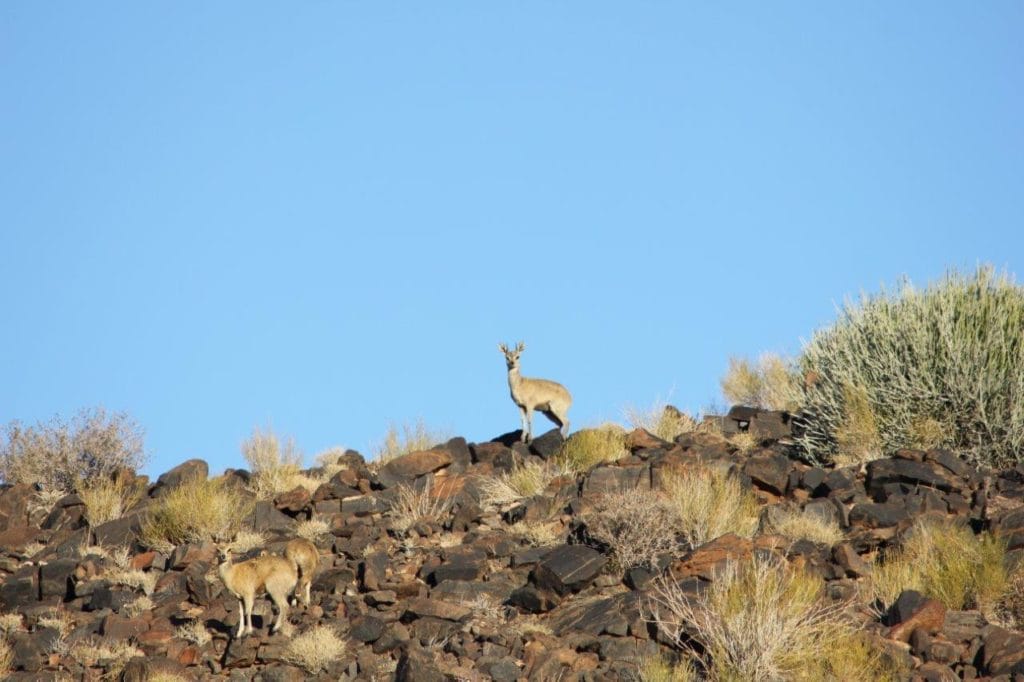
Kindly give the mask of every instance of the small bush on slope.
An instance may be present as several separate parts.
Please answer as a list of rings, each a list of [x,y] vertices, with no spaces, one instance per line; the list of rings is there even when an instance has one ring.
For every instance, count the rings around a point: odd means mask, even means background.
[[[680,435],[697,430],[698,424],[694,418],[671,405],[656,401],[652,407],[645,411],[632,408],[626,408],[625,413],[626,419],[632,428],[642,428],[665,441],[673,442]]]
[[[119,476],[98,479],[91,483],[82,485],[78,493],[85,506],[85,515],[86,519],[92,527],[121,518],[123,514],[140,500],[145,494],[144,488],[133,481],[128,481]]]
[[[827,603],[823,597],[823,581],[809,574],[792,568],[778,558],[755,556],[746,561],[729,561],[703,594],[694,598],[669,579],[662,579],[657,585],[650,607],[659,629],[683,649],[694,653],[713,680],[856,680],[873,681],[895,677],[895,671],[886,670],[880,655],[870,649],[845,614],[844,605]]]
[[[814,514],[807,514],[797,510],[781,509],[771,517],[770,526],[772,531],[794,540],[804,539],[831,546],[843,539],[843,533],[837,522],[830,519],[826,519]]]
[[[634,488],[625,491],[605,494],[594,500],[592,509],[582,515],[589,534],[609,546],[616,565],[623,569],[639,566],[654,567],[659,554],[672,551],[676,548],[676,529],[677,521],[674,508],[661,492]]]
[[[871,596],[888,607],[904,589],[913,589],[942,602],[947,608],[957,610],[977,608],[990,615],[1007,593],[1011,584],[1011,578],[1004,563],[1005,542],[987,534],[975,535],[969,528],[941,520],[923,519],[914,526],[901,547],[882,556],[876,562],[871,578],[870,587]]]
[[[375,461],[379,464],[384,464],[393,459],[417,451],[426,450],[449,439],[446,433],[428,428],[421,418],[414,425],[404,424],[400,427],[394,423],[390,424],[384,439],[375,449]]]
[[[301,474],[302,456],[290,438],[282,444],[276,434],[269,428],[263,431],[256,427],[251,436],[242,443],[241,450],[253,473],[250,487],[258,499],[268,499],[280,493],[289,491],[300,485],[313,490],[320,485],[321,481],[315,481]]]
[[[738,404],[770,410],[793,410],[799,407],[802,396],[798,375],[791,361],[787,360],[776,354],[766,353],[761,356],[756,366],[745,358],[730,358],[728,371],[721,381],[722,394],[734,404]]]
[[[222,478],[210,479],[194,477],[186,480],[153,503],[142,526],[142,541],[153,548],[165,548],[187,542],[217,541],[229,541],[241,527],[245,518],[251,511],[253,504],[251,498],[225,482]]]
[[[663,485],[668,501],[678,520],[678,529],[692,546],[697,546],[730,532],[745,537],[750,537],[757,528],[759,511],[756,499],[752,492],[744,488],[737,479],[720,470],[700,467],[665,473]]]
[[[142,432],[136,423],[125,413],[108,414],[103,408],[81,410],[70,423],[57,416],[48,423],[38,423],[33,426],[23,426],[18,420],[6,424],[0,446],[0,476],[6,483],[41,483],[46,489],[69,493],[80,490],[83,485],[111,475],[118,469],[125,468],[134,471],[145,462]]]
[[[997,466],[1015,461],[1024,447],[1024,289],[986,265],[969,277],[955,272],[920,291],[905,281],[894,293],[883,292],[845,305],[836,324],[817,332],[804,350],[798,364],[809,380],[801,402],[807,413],[806,428],[799,441],[811,462],[829,462],[841,447],[838,439],[851,407],[850,390],[863,391],[876,423],[883,453],[926,441],[965,452],[975,461]]]
[[[580,430],[574,433],[565,441],[554,459],[563,468],[578,472],[584,472],[599,464],[617,460],[627,455],[628,451],[625,446],[625,432],[619,425],[607,425],[596,428]]]
[[[317,625],[305,632],[293,638],[288,644],[283,657],[287,662],[297,665],[313,675],[318,674],[344,655],[347,648],[346,642],[338,636],[334,629],[328,626]]]

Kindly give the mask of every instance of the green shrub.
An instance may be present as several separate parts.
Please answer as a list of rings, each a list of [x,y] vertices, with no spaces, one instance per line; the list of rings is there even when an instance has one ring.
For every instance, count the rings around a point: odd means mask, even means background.
[[[607,425],[596,428],[582,429],[574,433],[564,442],[555,458],[556,463],[564,469],[579,472],[584,472],[601,463],[617,460],[629,454],[625,444],[625,431],[617,425]]]
[[[695,467],[665,473],[662,483],[668,502],[673,509],[677,520],[677,529],[691,545],[695,547],[728,533],[749,537],[757,530],[759,509],[756,498],[751,490],[744,488],[738,479],[721,470],[702,467]]]
[[[145,462],[142,432],[136,423],[125,413],[108,414],[103,408],[81,410],[69,423],[58,416],[47,423],[25,426],[16,420],[7,424],[0,442],[0,476],[5,482],[16,483],[41,484],[45,489],[69,493],[80,490],[83,485],[109,476],[119,469],[126,468],[134,471]]]
[[[982,266],[970,277],[953,271],[921,291],[904,281],[895,292],[862,297],[858,303],[847,302],[836,324],[816,333],[802,354],[798,365],[808,379],[803,396],[805,431],[798,439],[809,460],[816,463],[829,462],[841,449],[840,439],[852,408],[871,411],[882,452],[922,444],[948,447],[965,452],[975,461],[998,466],[1017,460],[1024,447],[1024,290],[1008,276],[997,274],[991,266]],[[864,404],[851,405],[862,396]]]
[[[975,535],[969,528],[942,520],[925,519],[917,523],[899,548],[880,557],[875,566],[871,578],[871,596],[886,605],[891,604],[903,590],[913,589],[941,601],[948,609],[959,610],[977,608],[990,615],[1011,589],[1011,576],[1004,562],[1005,542],[988,534]]]

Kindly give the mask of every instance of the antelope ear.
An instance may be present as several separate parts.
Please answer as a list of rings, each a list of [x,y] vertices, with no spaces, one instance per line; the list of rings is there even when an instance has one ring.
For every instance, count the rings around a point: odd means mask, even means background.
[[[521,341],[517,343],[516,352],[521,352],[526,349],[525,348],[525,342]]]
[[[505,343],[499,343],[498,346],[500,351],[504,353],[507,353],[508,351],[507,347]]]

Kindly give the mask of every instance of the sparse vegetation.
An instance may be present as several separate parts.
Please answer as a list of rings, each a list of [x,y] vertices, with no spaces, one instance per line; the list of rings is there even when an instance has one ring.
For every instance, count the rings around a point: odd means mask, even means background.
[[[0,615],[0,637],[6,637],[14,633],[22,630],[23,616],[17,613],[4,613]]]
[[[893,294],[886,291],[845,304],[837,323],[816,333],[800,357],[800,369],[810,377],[802,402],[808,413],[800,442],[809,461],[829,462],[840,449],[838,438],[851,410],[849,386],[863,390],[873,412],[883,453],[921,443],[923,429],[928,443],[966,452],[970,459],[996,466],[1015,461],[1024,447],[1024,290],[1007,275],[998,275],[991,266],[982,266],[969,277],[954,271],[922,290],[904,281]]]
[[[444,432],[433,430],[427,427],[423,420],[419,418],[414,425],[405,424],[399,425],[391,423],[383,440],[375,449],[375,459],[378,464],[384,464],[393,459],[414,452],[429,449],[435,445],[446,442],[450,437]]]
[[[315,675],[325,670],[335,661],[340,659],[346,653],[347,645],[345,641],[339,637],[335,630],[328,626],[318,625],[295,637],[288,643],[284,656],[285,660],[304,669],[310,674]]]
[[[6,638],[0,638],[0,672],[7,672],[11,670],[11,667],[14,661],[14,653],[13,649]]]
[[[100,478],[87,485],[82,485],[78,493],[85,506],[85,516],[90,525],[94,527],[122,517],[124,513],[141,500],[145,493],[144,489],[134,481],[127,480],[124,476],[116,476],[105,478]]]
[[[993,613],[1011,589],[1011,577],[1004,562],[1005,542],[988,534],[975,535],[970,528],[941,520],[923,519],[916,524],[904,540],[901,547],[882,556],[876,562],[871,578],[871,595],[888,607],[904,589],[913,589],[942,602],[948,609],[978,608],[984,613]]]
[[[831,546],[843,539],[843,532],[836,521],[813,514],[805,513],[798,510],[786,509],[779,511],[771,517],[771,530],[779,534],[794,540],[806,540]]]
[[[264,546],[266,543],[266,537],[261,533],[243,529],[237,532],[227,546],[232,553],[240,555]]]
[[[193,619],[178,627],[175,632],[175,636],[186,641],[193,643],[202,648],[212,640],[211,635],[201,620]]]
[[[625,431],[617,425],[606,425],[597,428],[580,430],[572,434],[563,444],[555,459],[561,466],[577,472],[584,472],[599,464],[617,460],[629,454],[625,446]]]
[[[83,490],[84,484],[108,477],[120,469],[135,470],[145,462],[142,432],[136,423],[125,413],[108,414],[103,408],[81,410],[69,423],[57,416],[49,422],[26,427],[17,421],[10,421],[3,430],[3,438],[0,442],[0,478],[9,483],[41,484],[44,488],[68,493]]]
[[[835,466],[845,466],[864,463],[882,457],[882,444],[876,416],[867,392],[863,387],[848,385],[844,387],[845,411],[842,421],[836,430],[835,437],[837,449],[832,459]]]
[[[799,376],[793,362],[776,354],[766,353],[761,356],[756,365],[746,358],[730,358],[728,371],[721,381],[721,388],[726,398],[733,403],[770,410],[795,410],[800,406],[802,398]]]
[[[280,493],[287,492],[299,486],[305,487],[311,491],[315,490],[323,481],[302,474],[302,455],[296,447],[293,439],[289,438],[283,443],[269,427],[264,430],[254,429],[253,434],[242,443],[241,450],[252,471],[251,489],[258,499],[269,499]]]
[[[514,536],[521,538],[531,545],[539,547],[548,546],[556,544],[562,539],[563,529],[559,521],[549,522],[522,521],[509,527],[508,532]]]
[[[665,475],[663,485],[669,504],[673,507],[679,522],[678,530],[683,534],[691,546],[697,546],[727,533],[732,533],[749,538],[757,528],[758,518],[758,504],[752,492],[742,486],[738,479],[721,470],[702,467],[693,467],[679,471],[669,472]]]
[[[733,434],[728,440],[736,449],[738,453],[745,455],[751,452],[758,445],[758,441],[754,434],[747,431]]]
[[[672,442],[680,435],[694,431],[698,428],[698,423],[694,418],[671,405],[656,401],[648,410],[640,410],[630,407],[625,410],[626,419],[632,428],[641,428],[663,440]]]
[[[638,566],[655,567],[660,554],[670,552],[676,548],[676,511],[661,492],[635,488],[625,491],[605,494],[594,501],[592,510],[582,515],[590,535],[609,546],[616,565],[623,569]]]
[[[393,526],[403,532],[420,523],[438,523],[449,515],[452,504],[452,499],[446,492],[444,484],[440,485],[436,491],[429,482],[420,491],[413,487],[404,485],[399,486],[397,497],[392,506]]]
[[[142,539],[148,546],[165,549],[185,542],[226,541],[234,536],[251,510],[253,501],[242,492],[226,484],[222,478],[208,479],[194,476],[170,491],[151,505],[142,528]]]
[[[143,651],[130,642],[104,639],[93,636],[74,643],[70,648],[69,655],[77,662],[87,667],[91,667],[101,663],[106,667],[107,675],[113,679],[118,675],[130,659],[145,655]]]
[[[663,656],[645,658],[638,667],[639,682],[695,682],[699,679],[693,664],[686,658],[682,659],[678,664],[674,665]]]
[[[315,518],[299,522],[296,527],[295,532],[297,536],[314,542],[319,538],[330,533],[330,525],[325,521],[319,518]]]
[[[698,596],[689,596],[667,578],[659,582],[652,603],[653,617],[659,628],[681,648],[701,660],[711,679],[722,680],[881,680],[890,676],[879,656],[864,648],[860,634],[845,615],[845,605],[829,603],[823,596],[823,582],[814,576],[790,567],[780,559],[755,555],[748,561],[728,561],[706,591]],[[852,657],[857,657],[857,667],[849,667]]]
[[[498,508],[542,493],[555,478],[565,475],[574,476],[575,472],[558,462],[538,462],[532,461],[515,468],[511,471],[500,475],[480,478],[481,503],[488,508]]]

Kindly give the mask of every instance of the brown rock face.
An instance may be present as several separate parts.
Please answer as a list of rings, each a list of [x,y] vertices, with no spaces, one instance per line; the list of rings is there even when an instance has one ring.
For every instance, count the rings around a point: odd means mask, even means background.
[[[414,452],[395,458],[382,467],[379,474],[381,481],[389,486],[404,482],[410,482],[420,476],[437,471],[451,464],[453,460],[451,455],[447,450],[439,449],[434,449]]]
[[[905,590],[897,599],[890,612],[892,626],[889,632],[888,638],[903,642],[909,642],[911,635],[919,627],[929,634],[936,634],[941,630],[945,622],[946,608],[942,603],[934,599],[925,598],[918,592],[911,590]]]

